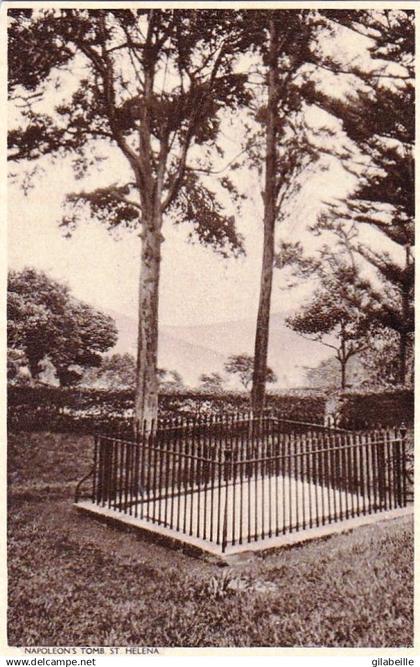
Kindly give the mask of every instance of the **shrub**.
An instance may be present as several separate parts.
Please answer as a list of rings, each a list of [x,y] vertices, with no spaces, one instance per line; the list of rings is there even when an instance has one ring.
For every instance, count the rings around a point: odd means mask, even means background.
[[[358,390],[343,392],[339,392],[327,402],[327,409],[338,416],[342,425],[348,425],[354,428],[362,428],[375,425],[388,426],[397,426],[404,422],[409,426],[413,424],[414,418],[414,390],[401,387],[387,390]]]
[[[90,432],[96,428],[130,419],[133,415],[134,395],[133,390],[111,391],[95,389],[80,389],[45,386],[22,386],[8,385],[8,428],[22,430],[41,430]],[[414,421],[414,397],[412,389],[396,388],[391,390],[359,390],[335,393],[327,398],[319,391],[296,390],[268,392],[265,406],[292,420],[314,423],[323,423],[325,413],[338,416],[341,425],[353,428],[363,428],[376,425],[398,426],[404,421],[409,427]],[[200,390],[175,390],[159,394],[159,416],[163,419],[247,412],[250,408],[248,392],[223,391],[211,392]]]
[[[48,429],[58,431],[74,430],[88,432],[102,425],[133,417],[134,392],[130,390],[122,391],[109,391],[94,389],[75,389],[45,386],[28,387],[8,386],[8,418],[9,428],[24,430]],[[184,417],[240,412],[246,412],[250,409],[249,402],[249,394],[242,392],[222,392],[212,393],[201,391],[183,391],[166,392],[159,396],[159,416],[163,418]],[[290,419],[319,422],[323,420],[325,405],[325,397],[318,392],[294,391],[288,393],[274,392],[267,394],[266,407],[275,410]]]

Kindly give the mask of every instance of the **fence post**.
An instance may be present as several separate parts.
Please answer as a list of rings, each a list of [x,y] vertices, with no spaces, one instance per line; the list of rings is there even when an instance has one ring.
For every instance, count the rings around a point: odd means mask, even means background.
[[[97,503],[98,501],[98,477],[99,479],[98,470],[98,447],[99,449],[98,441],[99,439],[97,434],[95,432],[94,437],[94,447],[93,468],[93,472],[92,495],[92,502]]]
[[[400,427],[401,445],[401,451],[399,451],[400,456],[399,457],[399,498],[398,498],[400,506],[406,506],[407,502],[407,481],[406,474],[407,476],[406,463],[406,442],[407,428],[404,422],[402,422]],[[401,480],[402,482],[402,494],[401,491]]]
[[[232,450],[229,446],[224,449],[224,474],[225,488],[224,511],[223,517],[222,540],[222,552],[224,552],[226,548],[227,544],[227,533],[229,509],[228,507],[229,493],[229,480],[231,476],[232,458]]]
[[[386,430],[385,430],[380,423],[378,431],[374,432],[378,434],[378,438],[375,438],[376,442],[377,481],[378,485],[378,493],[379,505],[381,509],[386,509],[386,488],[385,465]]]
[[[112,462],[113,446],[114,440],[112,436],[101,440],[102,468],[102,474],[101,497],[102,503],[104,506],[107,502],[109,507],[112,496],[112,483],[111,479],[112,471]]]

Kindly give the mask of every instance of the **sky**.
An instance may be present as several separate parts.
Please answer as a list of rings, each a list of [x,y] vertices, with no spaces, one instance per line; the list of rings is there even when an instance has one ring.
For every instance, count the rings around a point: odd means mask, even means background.
[[[82,184],[76,181],[68,160],[42,163],[45,171],[34,179],[32,189],[25,195],[19,185],[11,183],[8,190],[8,260],[10,268],[17,269],[30,266],[43,270],[56,279],[67,283],[76,297],[106,311],[116,311],[132,317],[137,316],[137,295],[139,274],[140,240],[134,233],[122,232],[118,240],[97,223],[85,219],[68,239],[58,225],[63,213],[62,205],[67,193],[83,189],[87,190],[119,181],[126,170],[124,159],[114,150],[98,172],[94,169]],[[166,325],[190,325],[243,319],[255,316],[257,312],[262,244],[262,203],[259,184],[254,174],[243,172],[240,185],[247,196],[247,202],[237,220],[237,229],[245,238],[246,257],[223,259],[210,249],[187,243],[188,225],[173,225],[171,221],[165,222],[163,234],[160,298],[160,323]],[[318,173],[310,173],[305,177],[302,189],[295,201],[289,221],[277,229],[278,236],[287,240],[301,240],[308,247],[317,242],[307,233],[307,225],[313,222],[324,200],[344,196],[351,190],[353,180],[337,162],[332,162],[329,170]],[[309,292],[311,286],[304,285],[293,290],[285,289],[285,275],[276,269],[272,295],[272,312],[286,313],[295,310]],[[240,147],[241,136],[234,129],[225,136],[227,156],[234,154]],[[16,169],[22,175],[24,167]]]
[[[77,297],[105,310],[112,310],[132,316],[137,313],[137,293],[139,273],[140,239],[132,232],[121,232],[116,239],[101,224],[88,220],[80,225],[68,239],[58,224],[63,214],[62,203],[66,193],[80,187],[74,180],[70,166],[62,163],[56,165],[38,179],[34,188],[25,196],[18,185],[10,185],[9,192],[8,252],[10,268],[20,269],[28,265],[43,270],[56,279],[67,283]],[[262,243],[262,210],[258,188],[250,184],[249,196],[253,198],[237,220],[237,227],[245,239],[246,257],[224,259],[208,248],[188,242],[188,224],[174,225],[169,221],[164,225],[163,235],[160,300],[160,320],[162,324],[174,325],[208,323],[249,317],[257,311]],[[292,240],[305,237],[307,223],[313,221],[317,203],[324,195],[346,191],[346,175],[339,170],[334,173],[325,173],[308,181],[296,206],[296,216],[277,233]],[[273,288],[272,312],[284,312],[294,308],[306,290],[294,290],[293,294],[281,288],[285,276],[276,269]],[[107,168],[106,179],[111,174]]]

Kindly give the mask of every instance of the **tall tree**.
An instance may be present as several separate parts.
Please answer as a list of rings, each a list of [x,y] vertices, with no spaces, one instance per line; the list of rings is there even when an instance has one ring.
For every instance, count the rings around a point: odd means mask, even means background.
[[[43,156],[73,155],[77,175],[83,175],[95,163],[95,148],[99,141],[119,150],[126,160],[130,176],[125,180],[91,192],[81,192],[68,196],[74,212],[63,221],[70,226],[84,214],[86,206],[111,229],[121,225],[139,227],[142,241],[139,293],[139,321],[135,411],[137,420],[156,418],[158,385],[156,370],[157,361],[159,281],[164,217],[192,222],[200,240],[212,244],[221,251],[238,250],[240,243],[232,218],[228,217],[201,176],[209,171],[219,130],[222,109],[234,110],[247,99],[244,87],[245,75],[234,72],[235,58],[246,37],[237,12],[214,10],[197,11],[152,9],[97,10],[65,9],[10,10],[9,49],[9,88],[22,116],[22,125],[9,133],[10,159],[34,161]],[[76,90],[64,100],[53,93],[54,86],[64,82],[63,92],[70,92],[69,69]],[[57,101],[54,109],[45,111],[44,95],[47,91]]]
[[[333,274],[323,274],[319,288],[315,291],[309,303],[304,306],[293,316],[286,319],[286,325],[304,337],[335,350],[335,357],[340,365],[341,379],[341,389],[345,389],[347,385],[347,378],[346,373],[349,360],[367,348],[366,333],[367,320],[366,313],[363,309],[360,301],[356,307],[356,296],[351,286],[354,282],[352,269],[343,266]]]
[[[260,412],[264,404],[265,382],[265,369],[267,361],[271,296],[275,253],[275,227],[287,218],[287,206],[300,189],[305,175],[328,149],[328,145],[336,135],[328,123],[308,121],[310,111],[316,107],[330,111],[329,97],[324,92],[319,95],[315,94],[318,87],[323,91],[321,69],[331,65],[331,58],[323,53],[322,44],[334,35],[334,22],[330,20],[324,11],[306,10],[271,10],[256,13],[253,17],[254,29],[258,36],[255,43],[262,56],[264,75],[263,88],[266,100],[263,106],[256,115],[264,130],[264,144],[258,157],[249,149],[254,165],[264,163],[263,208],[263,247],[259,299],[255,343],[255,362],[252,391],[252,407],[255,412]],[[339,143],[335,140],[337,155]]]
[[[271,299],[275,244],[275,226],[282,212],[282,205],[296,186],[299,175],[316,157],[316,153],[303,132],[296,132],[297,119],[303,102],[295,82],[301,69],[314,56],[310,52],[310,42],[314,28],[310,11],[280,11],[271,10],[263,12],[252,12],[251,16],[259,29],[257,43],[263,58],[266,106],[258,110],[257,119],[262,121],[265,135],[263,153],[264,157],[263,218],[263,244],[259,299],[256,328],[251,400],[253,410],[258,413],[263,409],[267,374],[267,363]],[[255,150],[251,150],[253,162],[261,162],[261,156],[255,157]]]
[[[410,134],[414,127],[412,111],[412,52],[414,44],[413,12],[352,10],[348,11],[323,10],[316,14],[309,12],[295,12],[291,28],[294,38],[291,48],[293,56],[288,54],[286,76],[282,67],[282,59],[289,47],[283,31],[287,25],[286,13],[280,12],[283,23],[276,31],[275,12],[265,13],[269,18],[266,41],[265,64],[267,71],[267,92],[264,207],[264,243],[262,273],[255,348],[255,362],[252,397],[254,410],[261,410],[264,397],[263,371],[267,356],[269,315],[274,247],[275,210],[280,217],[283,202],[277,207],[275,177],[281,174],[276,186],[284,185],[284,162],[279,155],[279,148],[285,143],[283,101],[291,96],[297,109],[314,104],[341,120],[348,137],[358,148],[359,154],[365,152],[368,144],[372,159],[368,173],[372,178],[370,194],[358,192],[359,199],[365,197],[365,217],[378,197],[378,174],[394,172],[392,188],[389,180],[381,184],[390,199],[405,199],[407,207],[412,207],[412,152],[400,149],[404,141],[395,134]],[[339,33],[343,38],[349,30],[365,36],[366,56],[362,66],[343,62],[342,58],[325,55],[316,36],[320,33],[325,40],[328,30],[333,38],[337,24]],[[407,251],[404,275],[400,273],[398,280],[403,293],[402,308],[404,323],[399,322],[390,298],[383,307],[383,322],[392,323],[401,330],[401,358],[412,323],[409,301],[413,275],[411,254]],[[370,261],[389,275],[396,275],[396,265],[383,253],[379,257],[370,252]],[[319,73],[325,71],[340,77],[340,84],[336,90],[325,92],[325,86],[320,85]],[[360,175],[360,170],[348,166],[355,153],[342,150],[338,153],[330,148],[317,146],[318,151],[326,150],[347,161],[346,166]],[[384,71],[384,61],[395,61],[398,50],[406,54],[399,62],[400,71]],[[410,107],[408,118],[399,124],[404,103]],[[371,317],[379,308],[373,304],[379,293],[371,292]],[[406,182],[406,190],[402,189],[397,180]],[[366,281],[361,281],[358,287],[367,289]],[[401,143],[397,148],[392,143],[393,138]],[[384,146],[383,137],[390,139]],[[394,87],[389,94],[391,80]],[[293,174],[292,186],[297,180]],[[407,196],[407,189],[411,189],[411,195]]]
[[[414,11],[394,9],[377,12],[326,12],[332,20],[339,20],[350,30],[361,32],[369,39],[372,62],[370,72],[361,72],[359,68],[352,70],[364,81],[364,88],[342,100],[323,100],[342,120],[344,129],[357,148],[357,153],[350,154],[345,166],[359,178],[354,194],[344,202],[330,205],[329,213],[321,222],[320,228],[330,231],[334,225],[349,221],[361,226],[368,226],[378,232],[376,247],[355,238],[353,247],[376,271],[376,281],[364,285],[370,295],[372,304],[371,312],[379,327],[385,327],[396,333],[399,339],[399,367],[398,380],[402,385],[406,382],[409,351],[414,330],[414,258],[412,250],[414,243],[414,140],[415,136],[414,73],[414,48],[415,42]],[[362,161],[362,172],[358,165]]]
[[[309,229],[315,234],[320,235],[328,229],[331,233],[328,242],[323,244],[311,255],[306,255],[303,246],[300,242],[281,244],[280,251],[276,256],[276,266],[282,269],[288,266],[292,280],[292,285],[304,281],[315,286],[308,301],[293,315],[286,319],[286,324],[305,338],[318,342],[335,351],[335,356],[320,366],[320,377],[326,370],[326,375],[335,369],[332,362],[337,362],[340,370],[340,387],[345,390],[347,383],[347,373],[349,361],[353,367],[360,366],[360,356],[371,348],[371,325],[374,318],[374,304],[368,292],[369,282],[361,277],[352,244],[357,232],[352,223],[331,224],[326,217],[321,215]]]
[[[57,375],[62,385],[70,384],[79,377],[71,367],[75,365],[85,367],[101,365],[101,353],[106,351],[116,343],[117,331],[114,321],[108,316],[71,296],[68,287],[53,280],[43,273],[29,268],[19,271],[9,271],[7,303],[8,331],[8,347],[24,351],[33,378],[37,378],[40,371],[39,362],[47,356],[55,367]]]
[[[272,281],[272,270],[274,258],[274,235],[276,218],[277,182],[277,161],[276,157],[277,141],[277,122],[279,78],[278,68],[279,50],[279,31],[277,23],[272,13],[269,20],[269,45],[267,59],[268,71],[267,75],[268,83],[268,95],[266,129],[265,187],[264,192],[264,230],[260,292],[256,328],[252,392],[251,399],[253,409],[258,413],[263,409],[264,401],[269,335],[269,327]]]

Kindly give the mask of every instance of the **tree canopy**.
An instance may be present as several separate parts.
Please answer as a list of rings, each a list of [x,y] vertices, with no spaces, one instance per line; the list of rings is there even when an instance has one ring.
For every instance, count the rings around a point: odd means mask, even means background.
[[[336,356],[332,356],[320,362],[317,366],[305,368],[305,375],[306,381],[310,387],[325,389],[342,389],[342,372],[341,365]],[[346,386],[351,387],[369,384],[369,378],[368,371],[365,367],[361,358],[363,353],[359,356],[354,356],[349,359],[346,368]]]
[[[85,371],[80,381],[81,385],[89,387],[114,390],[134,389],[135,385],[135,375],[136,369],[135,358],[130,353],[113,353],[115,354],[103,356],[99,366],[90,368]]]
[[[220,373],[216,372],[210,373],[204,373],[200,375],[199,380],[200,383],[199,388],[205,391],[218,392],[223,391],[224,379]]]
[[[227,373],[231,375],[237,375],[244,389],[248,390],[250,384],[252,380],[254,364],[254,357],[248,354],[242,353],[244,354],[232,355],[230,356],[225,364],[224,368]],[[277,382],[277,378],[274,372],[271,368],[267,367],[265,381],[271,383]]]
[[[72,366],[86,367],[99,365],[102,358],[101,354],[111,348],[117,341],[117,329],[111,317],[74,298],[71,294],[68,287],[50,278],[45,273],[29,268],[19,271],[10,271],[8,278],[7,313],[8,321],[8,347],[25,352],[33,379],[37,378],[40,371],[39,362],[47,356],[53,364],[61,385],[70,384],[81,376]]]
[[[139,294],[139,317],[135,412],[137,421],[156,419],[158,386],[157,369],[159,282],[164,219],[171,218],[176,222],[187,221],[201,241],[210,244],[223,253],[241,251],[241,240],[236,232],[233,217],[226,213],[205,178],[222,151],[217,142],[221,119],[221,110],[233,112],[246,102],[245,74],[234,70],[235,59],[248,38],[238,12],[214,10],[193,11],[180,9],[44,9],[10,10],[9,47],[9,92],[20,114],[18,124],[9,133],[10,160],[17,161],[70,156],[77,176],[82,177],[97,164],[99,145],[118,150],[127,163],[127,173],[111,179],[109,185],[94,190],[69,193],[67,200],[71,210],[62,223],[69,228],[85,217],[86,211],[112,229],[122,226],[138,228],[142,240]],[[219,177],[218,184],[232,192],[232,186],[226,178]],[[46,96],[53,103],[45,108]]]
[[[222,207],[201,178],[211,166],[211,156],[220,125],[220,109],[235,109],[248,98],[244,87],[245,75],[233,72],[234,55],[244,37],[231,12],[145,9],[131,10],[30,9],[26,10],[12,9],[9,31],[9,93],[20,113],[19,125],[8,132],[9,159],[13,161],[34,161],[44,156],[57,157],[70,156],[77,177],[81,178],[94,167],[99,145],[109,143],[123,153],[133,174],[130,179],[88,192],[69,193],[67,200],[72,212],[64,218],[63,224],[72,227],[88,211],[112,230],[118,226],[139,227],[152,216],[157,196],[160,215],[173,209],[175,222],[185,221],[192,225],[199,239],[225,252],[225,247],[235,251],[240,248],[240,238],[235,234],[233,218],[224,215]],[[44,99],[59,83],[59,92],[46,112]],[[202,147],[199,159],[189,153],[191,147]],[[72,75],[72,83],[64,78],[77,67],[82,76]]]
[[[178,371],[174,370],[169,370],[160,368],[158,369],[159,387],[160,391],[164,391],[181,390],[185,388],[182,377]]]
[[[366,334],[368,315],[364,307],[362,296],[354,286],[354,275],[352,269],[341,265],[331,274],[324,273],[321,277],[320,285],[313,294],[311,300],[296,313],[286,319],[286,324],[295,331],[303,336],[320,343],[334,350],[341,369],[341,388],[346,389],[346,370],[349,359],[359,353],[367,347]]]
[[[67,231],[89,216],[102,222],[110,231],[124,227],[135,230],[141,239],[138,346],[136,369],[136,420],[156,419],[159,378],[157,363],[160,264],[165,221],[189,223],[192,236],[226,256],[243,252],[243,241],[220,193],[224,190],[236,203],[241,196],[221,165],[225,156],[221,139],[223,119],[245,109],[249,123],[244,132],[244,165],[255,170],[262,182],[264,240],[260,296],[256,332],[252,398],[254,409],[262,408],[268,372],[267,359],[275,225],[286,218],[285,207],[301,186],[303,174],[316,163],[321,153],[333,153],[358,181],[351,199],[333,204],[319,222],[318,232],[368,225],[394,246],[397,253],[377,250],[353,236],[351,250],[376,271],[376,285],[360,276],[352,265],[352,285],[368,296],[362,308],[372,321],[398,334],[400,343],[400,380],[404,382],[409,343],[414,328],[414,156],[414,12],[410,10],[272,10],[108,9],[37,8],[9,10],[9,94],[14,106],[13,125],[9,134],[9,160],[28,164],[70,158],[77,178],[82,179],[117,151],[127,166],[100,187],[67,193],[67,210],[61,224]],[[341,329],[340,364],[358,347],[360,318],[352,296],[335,293],[338,274],[323,282],[307,310],[295,316],[294,324],[305,334],[328,334]],[[321,46],[345,31],[362,36],[367,46],[364,58],[346,63],[338,51],[331,55]],[[316,107],[338,118],[349,145],[344,152],[336,149],[338,133],[327,126],[310,126],[308,112]],[[76,340],[61,351],[64,378]],[[328,72],[337,89],[323,85],[323,74]],[[38,361],[34,350],[30,350],[35,373]],[[42,312],[33,312],[30,316],[42,322]],[[80,305],[79,320],[84,316]]]
[[[406,379],[409,347],[414,328],[414,256],[412,250],[414,243],[414,143],[415,135],[414,74],[414,12],[410,10],[384,10],[380,12],[340,12],[340,17],[350,29],[362,31],[369,39],[373,65],[370,72],[361,72],[359,68],[354,68],[355,73],[364,80],[364,88],[343,101],[330,101],[331,108],[342,119],[343,127],[356,148],[346,161],[346,168],[358,177],[354,193],[344,202],[332,203],[318,228],[330,231],[336,225],[350,224],[355,229],[367,226],[376,232],[377,238],[376,246],[363,240],[358,234],[353,235],[352,250],[373,268],[376,280],[364,281],[364,287],[370,298],[370,317],[380,329],[387,328],[399,336],[399,382],[404,383]],[[326,12],[336,21],[338,12]]]

